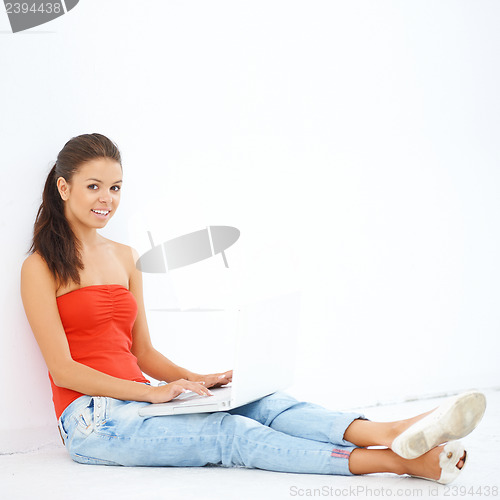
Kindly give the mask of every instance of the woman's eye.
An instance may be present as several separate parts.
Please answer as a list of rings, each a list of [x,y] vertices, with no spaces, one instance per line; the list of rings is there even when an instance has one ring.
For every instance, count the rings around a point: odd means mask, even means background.
[[[88,186],[89,189],[94,190],[98,188],[99,187],[95,184],[92,184]]]
[[[118,191],[122,188],[119,186],[113,186],[111,189],[117,192]]]

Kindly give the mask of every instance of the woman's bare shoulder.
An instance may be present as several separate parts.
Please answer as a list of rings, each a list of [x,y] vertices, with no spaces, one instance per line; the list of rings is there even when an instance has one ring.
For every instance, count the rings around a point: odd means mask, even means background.
[[[46,262],[38,252],[35,252],[27,256],[22,265],[21,270],[21,285],[28,283],[39,286],[43,284],[45,288],[51,288],[55,291],[57,287],[56,285],[56,281]]]
[[[114,241],[108,239],[108,243],[109,243],[113,249],[113,251],[127,269],[134,268],[136,262],[139,257],[138,252],[132,247],[128,245]]]
[[[109,240],[109,242],[112,246],[115,252],[126,258],[131,258],[133,254],[136,251],[131,246],[121,243],[115,241]]]
[[[50,273],[48,266],[46,262],[43,258],[38,252],[35,252],[27,256],[22,265],[21,270],[21,274],[40,275],[44,275],[48,272]]]

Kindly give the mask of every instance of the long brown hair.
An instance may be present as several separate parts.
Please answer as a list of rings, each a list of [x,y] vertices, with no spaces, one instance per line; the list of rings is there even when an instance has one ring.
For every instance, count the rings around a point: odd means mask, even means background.
[[[55,279],[63,286],[71,282],[80,285],[80,272],[84,267],[81,257],[81,244],[69,225],[64,212],[64,204],[57,187],[57,179],[62,176],[69,184],[73,176],[84,162],[98,158],[109,158],[115,160],[121,165],[121,156],[117,146],[110,139],[98,133],[78,135],[69,140],[58,154],[56,162],[50,171],[46,180],[42,196],[42,202],[39,208],[34,225],[33,238],[29,253],[38,252],[46,262]]]

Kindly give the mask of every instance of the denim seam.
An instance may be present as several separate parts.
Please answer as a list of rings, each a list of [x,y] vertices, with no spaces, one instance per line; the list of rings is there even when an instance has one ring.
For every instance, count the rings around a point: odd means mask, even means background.
[[[332,462],[328,460],[332,456],[330,455],[331,451],[329,450],[312,450],[297,448],[292,451],[297,452],[304,452],[310,454],[314,454],[317,458],[321,458],[322,453],[325,455],[325,468],[330,468],[330,474],[333,474],[333,466]],[[233,443],[235,438],[239,438],[243,440],[247,443],[257,445],[278,451],[284,450],[282,448],[278,447],[250,439],[246,437],[239,434],[232,435],[232,440],[231,447],[233,447]]]
[[[248,443],[265,446],[269,448],[271,448],[275,450],[282,450],[283,448],[278,447],[264,443],[251,439],[240,434],[234,434],[232,437],[233,442],[235,438],[240,438],[244,440]],[[311,452],[315,453],[317,452],[313,450],[309,450],[300,448],[295,450],[298,451]],[[317,450],[318,453],[330,453],[330,450]],[[296,439],[306,439],[304,438],[296,437]],[[274,432],[278,432],[280,431],[276,431]],[[327,444],[329,443],[324,443]]]

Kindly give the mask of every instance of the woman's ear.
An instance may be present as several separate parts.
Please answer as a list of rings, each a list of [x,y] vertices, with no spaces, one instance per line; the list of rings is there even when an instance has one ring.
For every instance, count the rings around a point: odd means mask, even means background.
[[[59,177],[57,180],[57,187],[61,197],[63,201],[67,200],[69,196],[69,186],[67,182],[63,177]]]

